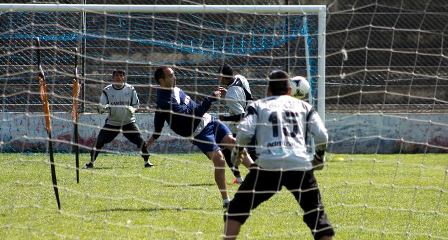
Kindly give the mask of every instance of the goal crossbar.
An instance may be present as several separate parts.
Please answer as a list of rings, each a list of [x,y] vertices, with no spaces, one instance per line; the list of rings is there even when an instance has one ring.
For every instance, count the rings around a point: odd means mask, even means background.
[[[198,13],[202,12],[213,13],[225,13],[229,12],[250,13],[312,13],[325,12],[327,8],[323,5],[136,5],[92,4],[0,4],[0,11],[41,12],[77,12],[82,11],[103,12],[112,13],[116,12],[151,13],[175,13],[179,12],[186,13]]]

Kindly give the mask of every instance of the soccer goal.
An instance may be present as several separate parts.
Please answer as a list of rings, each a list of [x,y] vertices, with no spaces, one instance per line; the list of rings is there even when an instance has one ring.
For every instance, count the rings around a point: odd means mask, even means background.
[[[123,68],[127,73],[127,82],[134,85],[138,93],[141,111],[151,113],[155,106],[155,97],[153,73],[157,66],[166,65],[175,67],[178,86],[197,96],[205,94],[218,85],[218,68],[225,63],[231,65],[237,74],[242,74],[249,80],[255,99],[265,97],[267,75],[274,69],[287,70],[291,76],[305,76],[311,84],[309,100],[325,120],[325,45],[326,7],[319,5],[133,5],[56,4],[0,4],[3,22],[2,29],[1,79],[3,87],[2,112],[40,112],[40,103],[35,82],[36,48],[33,44],[33,39],[40,38],[42,59],[42,67],[46,74],[51,112],[60,114],[73,110],[72,82],[77,65],[81,87],[76,108],[83,113],[80,120],[84,127],[80,128],[81,149],[88,150],[102,121],[89,113],[96,113],[101,89],[110,83],[112,71]],[[54,129],[60,137],[55,149],[68,151],[73,140],[64,126],[71,123],[64,121],[64,116],[60,115],[54,123]],[[15,149],[19,144],[3,144],[3,149]],[[31,141],[27,146],[38,149],[43,147]],[[219,112],[223,108],[217,107],[212,111]]]

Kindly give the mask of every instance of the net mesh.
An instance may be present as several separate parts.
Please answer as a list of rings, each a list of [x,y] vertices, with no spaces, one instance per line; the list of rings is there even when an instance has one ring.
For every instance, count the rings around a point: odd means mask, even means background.
[[[217,86],[217,71],[224,62],[235,67],[237,72],[249,78],[254,89],[254,95],[258,98],[265,96],[263,82],[270,70],[286,68],[298,75],[306,75],[305,35],[311,50],[317,48],[317,16],[309,15],[304,26],[304,15],[258,14],[245,14],[236,12],[231,14],[178,13],[170,14],[123,13],[109,14],[88,12],[84,15],[79,13],[58,13],[34,12],[32,13],[3,13],[2,18],[8,23],[3,25],[1,40],[4,52],[1,61],[6,66],[1,74],[3,86],[17,86],[6,88],[3,109],[7,111],[39,111],[32,107],[37,98],[32,95],[34,83],[31,74],[36,61],[32,45],[32,38],[40,37],[42,44],[43,66],[47,74],[50,90],[54,96],[51,103],[54,111],[67,111],[70,106],[70,87],[75,58],[74,48],[82,49],[83,63],[80,67],[84,76],[83,105],[85,113],[95,111],[101,89],[110,82],[112,70],[123,69],[127,71],[128,83],[136,85],[143,108],[152,108],[155,101],[155,93],[150,87],[154,82],[152,75],[154,68],[163,65],[175,66],[177,70],[178,85],[188,92],[203,94],[212,86]],[[312,64],[312,77],[316,77],[316,65]],[[312,50],[310,59],[317,58]]]
[[[96,114],[101,90],[110,83],[113,69],[125,69],[129,83],[136,87],[141,102],[137,122],[146,138],[152,131],[152,120],[156,96],[153,72],[161,64],[175,67],[178,85],[195,99],[201,99],[218,85],[217,72],[222,63],[231,64],[236,72],[247,77],[255,98],[265,97],[265,78],[272,69],[287,69],[292,76],[307,75],[311,81],[313,101],[325,101],[327,127],[330,134],[328,163],[323,173],[316,173],[326,206],[339,238],[346,239],[447,239],[448,176],[446,154],[448,147],[448,87],[446,38],[448,26],[447,6],[444,1],[360,0],[288,1],[252,0],[252,4],[327,4],[326,56],[318,56],[318,17],[314,14],[253,14],[233,12],[224,14],[138,13],[116,13],[94,12],[79,13],[25,12],[0,12],[0,87],[2,92],[0,157],[5,171],[6,184],[0,186],[3,192],[11,191],[0,209],[0,220],[6,233],[21,236],[23,228],[31,229],[34,235],[40,237],[78,238],[83,237],[114,238],[118,228],[132,238],[215,238],[222,233],[222,218],[221,203],[211,174],[213,167],[195,147],[171,132],[163,132],[161,143],[149,150],[157,167],[145,173],[137,152],[121,135],[103,149],[111,154],[100,154],[97,171],[81,171],[81,185],[74,184],[71,154],[56,156],[64,220],[78,224],[89,236],[76,229],[53,230],[50,226],[39,228],[27,220],[15,220],[14,216],[29,215],[22,209],[30,209],[47,217],[54,209],[50,181],[39,180],[48,176],[45,157],[33,155],[9,155],[5,152],[46,152],[47,145],[36,73],[36,53],[33,43],[34,36],[41,39],[43,68],[46,74],[54,130],[55,148],[58,152],[69,152],[73,145],[71,116],[73,72],[77,53],[81,84],[79,129],[81,153],[91,151],[105,118]],[[273,199],[260,207],[241,233],[248,238],[310,238],[308,230],[303,224],[297,228],[302,214],[295,204],[287,191],[283,191]],[[317,99],[318,58],[326,59],[325,99]],[[229,1],[179,1],[175,4],[243,4],[240,0]],[[38,189],[28,200],[15,195],[11,188],[20,193]],[[138,0],[126,1],[116,0],[107,4],[148,4]],[[214,104],[211,113],[222,113],[228,111],[220,104]],[[81,165],[89,160],[88,154],[81,154]],[[174,4],[170,1],[157,0],[155,4]],[[81,223],[87,221],[95,226],[95,230]],[[230,196],[236,191],[237,187],[229,187]],[[102,5],[106,1],[88,1]],[[79,3],[72,0],[59,3]],[[189,154],[177,156],[173,152]],[[42,171],[29,173],[35,168]]]
[[[446,50],[443,46],[447,29],[446,24],[445,6],[439,2],[425,1],[390,2],[378,1],[374,4],[364,4],[360,1],[353,4],[351,9],[340,0],[334,6],[335,12],[328,23],[327,42],[327,94],[331,99],[327,98],[327,106],[330,111],[366,112],[445,112],[448,108],[445,88],[447,74],[443,66],[447,63]]]
[[[7,112],[34,112],[40,110],[40,102],[38,94],[38,83],[35,77],[37,70],[37,57],[35,49],[33,45],[33,39],[37,37],[41,38],[42,65],[46,74],[49,90],[54,97],[50,98],[50,103],[54,111],[68,111],[71,107],[71,84],[75,59],[74,50],[79,44],[81,38],[78,38],[77,33],[79,25],[80,14],[68,14],[68,15],[52,13],[3,13],[0,15],[3,23],[1,29],[0,41],[1,41],[0,63],[2,67],[0,71],[2,90],[3,88],[2,111]]]

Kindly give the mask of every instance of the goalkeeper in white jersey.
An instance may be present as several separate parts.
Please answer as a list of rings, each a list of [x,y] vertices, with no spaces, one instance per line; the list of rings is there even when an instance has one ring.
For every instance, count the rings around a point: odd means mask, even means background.
[[[124,71],[120,70],[113,71],[112,77],[113,83],[105,87],[102,92],[98,109],[99,113],[108,112],[108,116],[105,124],[99,133],[95,145],[90,154],[91,158],[90,162],[85,164],[85,168],[93,168],[94,163],[100,151],[105,144],[109,143],[121,132],[130,141],[136,145],[141,149],[145,167],[152,167],[153,165],[149,160],[149,153],[147,149],[145,141],[142,136],[138,127],[136,124],[135,113],[139,106],[139,100],[135,88],[131,85],[126,83],[126,75]]]
[[[328,138],[327,130],[317,112],[315,112],[310,104],[290,96],[289,75],[283,71],[274,71],[269,75],[268,90],[268,97],[254,102],[248,106],[245,117],[238,126],[237,143],[241,147],[247,145],[253,136],[256,136],[258,158],[250,168],[250,172],[246,176],[230,204],[225,217],[224,239],[234,239],[239,233],[241,225],[245,223],[251,211],[270,198],[284,186],[292,193],[304,212],[303,220],[310,229],[314,239],[332,239],[335,233],[326,215],[321,199],[321,195],[314,174],[314,170],[323,168],[324,160],[324,153],[326,149]],[[314,137],[316,149],[314,154],[307,152],[306,140],[308,134]]]
[[[226,88],[224,100],[228,113],[226,114],[219,115],[219,119],[226,122],[235,137],[237,130],[237,125],[244,116],[247,105],[249,103],[253,100],[252,94],[247,79],[241,75],[234,75],[232,67],[227,64],[220,66],[218,79],[220,84]],[[229,149],[223,149],[222,152],[225,158],[227,164],[231,169],[235,177],[233,181],[234,183],[241,184],[243,180],[238,167],[235,167],[231,161],[231,153]],[[249,151],[251,156],[255,161],[256,156],[254,151]],[[254,150],[254,148],[249,148],[250,150]],[[249,144],[254,146],[254,143]]]

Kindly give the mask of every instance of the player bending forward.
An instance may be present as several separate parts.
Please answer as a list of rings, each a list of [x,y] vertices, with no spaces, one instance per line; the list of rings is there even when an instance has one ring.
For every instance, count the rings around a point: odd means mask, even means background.
[[[226,209],[230,201],[227,191],[225,175],[225,161],[221,149],[222,147],[232,149],[235,143],[235,139],[226,125],[216,120],[210,115],[207,112],[211,106],[212,102],[216,101],[221,95],[222,88],[214,91],[210,97],[205,98],[202,102],[198,103],[194,101],[179,88],[176,85],[176,78],[173,69],[166,66],[162,66],[155,71],[154,76],[156,82],[160,84],[160,89],[157,89],[157,108],[154,119],[154,133],[148,141],[148,148],[159,138],[165,122],[167,122],[171,129],[177,134],[181,136],[191,138],[193,144],[197,146],[214,164],[214,169],[215,181],[220,191],[223,201],[223,207]]]
[[[287,73],[282,71],[274,71],[269,75],[268,90],[268,97],[254,102],[248,106],[246,115],[238,127],[237,140],[237,145],[246,145],[255,134],[258,145],[256,149],[259,156],[256,162],[251,166],[250,171],[240,186],[225,215],[224,239],[235,239],[239,233],[242,226],[250,215],[250,211],[271,197],[284,186],[292,193],[304,212],[303,219],[311,231],[314,238],[323,240],[332,239],[335,233],[326,215],[321,199],[321,195],[314,175],[313,168],[323,168],[324,156],[328,139],[327,131],[319,116],[308,103],[289,96],[291,89],[289,85],[289,77]],[[314,155],[306,152],[306,145],[307,131],[313,136],[316,144],[316,151]]]
[[[100,99],[99,110],[100,113],[109,112],[106,122],[102,129],[101,129],[97,138],[95,146],[91,151],[91,161],[85,164],[84,168],[93,168],[100,149],[102,149],[105,144],[109,143],[121,132],[130,141],[139,147],[141,150],[144,161],[144,167],[152,167],[153,165],[149,160],[149,154],[144,140],[137,125],[136,126],[135,112],[139,105],[139,100],[136,91],[132,85],[126,83],[126,76],[124,71],[120,70],[115,70],[112,75],[113,83],[105,87],[102,92]]]

